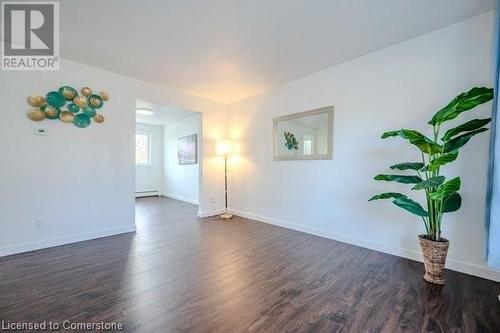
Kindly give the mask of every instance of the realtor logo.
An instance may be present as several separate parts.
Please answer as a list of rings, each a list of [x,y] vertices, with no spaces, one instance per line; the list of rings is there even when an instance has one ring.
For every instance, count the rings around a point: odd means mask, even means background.
[[[2,3],[2,35],[1,70],[59,70],[59,2],[16,2],[6,1]]]

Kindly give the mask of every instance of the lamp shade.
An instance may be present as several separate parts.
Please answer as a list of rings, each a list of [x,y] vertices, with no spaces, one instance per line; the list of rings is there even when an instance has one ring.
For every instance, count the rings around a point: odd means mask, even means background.
[[[233,152],[233,144],[231,140],[224,139],[226,140],[216,140],[216,154],[222,156],[230,156]]]

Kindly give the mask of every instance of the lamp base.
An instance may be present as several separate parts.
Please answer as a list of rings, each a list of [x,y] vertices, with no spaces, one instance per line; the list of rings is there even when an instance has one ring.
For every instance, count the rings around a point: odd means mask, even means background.
[[[232,218],[233,216],[233,215],[228,213],[224,213],[220,215],[220,218],[224,220],[228,220]]]

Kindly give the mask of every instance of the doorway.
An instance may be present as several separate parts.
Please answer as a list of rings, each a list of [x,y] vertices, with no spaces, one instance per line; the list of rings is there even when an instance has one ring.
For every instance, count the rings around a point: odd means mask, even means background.
[[[200,203],[200,188],[202,151],[201,147],[202,139],[202,113],[179,109],[173,106],[157,104],[142,100],[136,100],[136,129],[135,138],[136,142],[135,167],[135,192],[136,198],[162,196],[196,205]]]

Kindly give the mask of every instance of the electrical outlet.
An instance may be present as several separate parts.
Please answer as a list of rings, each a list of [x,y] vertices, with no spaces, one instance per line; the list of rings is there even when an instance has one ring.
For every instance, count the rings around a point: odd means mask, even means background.
[[[44,223],[43,219],[35,219],[34,224],[35,229],[39,229],[43,228],[44,224]]]

